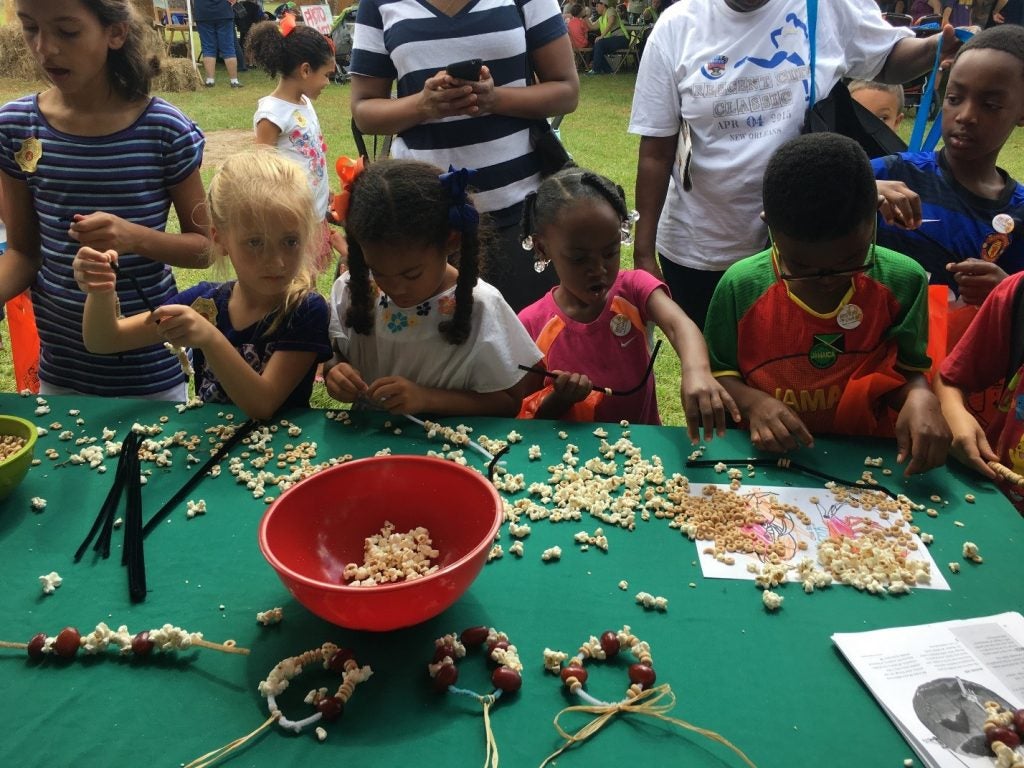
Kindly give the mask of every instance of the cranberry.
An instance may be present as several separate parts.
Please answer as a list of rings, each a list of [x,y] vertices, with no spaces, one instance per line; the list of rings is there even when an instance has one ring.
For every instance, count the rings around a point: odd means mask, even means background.
[[[141,658],[149,655],[152,651],[155,645],[154,641],[151,640],[148,631],[139,632],[132,640],[131,648],[134,655]]]
[[[53,645],[53,649],[56,654],[63,658],[71,658],[76,655],[80,646],[80,633],[75,627],[65,627],[57,636]]]
[[[476,626],[465,629],[461,634],[461,642],[468,648],[472,648],[480,646],[485,642],[489,633],[489,629],[484,626]]]
[[[562,669],[560,675],[560,676],[564,684],[570,677],[575,677],[579,683],[583,684],[587,681],[588,673],[584,667],[576,665],[571,665]]]
[[[989,729],[985,731],[986,740],[990,745],[995,741],[999,741],[1005,744],[1008,748],[1014,749],[1021,744],[1020,736],[1013,730],[1007,727],[997,726]]]
[[[1017,709],[1014,714],[1014,725],[1019,735],[1024,736],[1024,709]]]
[[[615,632],[611,631],[605,631],[600,638],[600,644],[602,649],[605,653],[607,658],[613,658],[620,652],[620,643]]]
[[[46,656],[43,650],[46,638],[46,633],[38,633],[31,638],[27,646],[27,653],[30,658],[37,661],[42,659]]]
[[[451,645],[443,644],[436,647],[433,657],[432,662],[437,663],[441,661],[446,657],[450,657],[454,661],[456,657],[454,648]]]
[[[322,699],[317,703],[316,708],[322,715],[322,719],[326,722],[331,722],[336,720],[343,714],[344,706],[342,702],[334,696],[329,696]]]
[[[519,672],[511,668],[502,666],[494,670],[491,677],[492,683],[495,687],[507,693],[513,693],[519,690],[522,684],[522,679]]]
[[[488,644],[488,653],[497,649],[507,650],[510,646],[510,642],[503,640],[499,640]]]
[[[447,691],[448,687],[456,682],[458,678],[458,671],[454,664],[445,664],[438,669],[432,681],[434,690],[438,692],[443,692]]]
[[[638,684],[644,689],[650,688],[654,683],[656,679],[656,675],[654,669],[650,666],[639,663],[633,663],[628,670],[628,675],[631,683]]]
[[[350,660],[354,660],[355,656],[353,650],[346,648],[338,648],[329,659],[328,664],[328,668],[333,672],[341,673],[345,671],[345,663]]]

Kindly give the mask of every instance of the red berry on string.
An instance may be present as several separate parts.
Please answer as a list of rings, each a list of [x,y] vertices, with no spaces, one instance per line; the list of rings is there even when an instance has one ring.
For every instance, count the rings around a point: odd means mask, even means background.
[[[639,663],[633,663],[628,670],[628,675],[631,683],[638,684],[644,689],[650,688],[654,683],[656,679],[656,675],[654,669],[650,666]]]
[[[53,645],[53,649],[56,654],[63,658],[71,658],[76,655],[80,646],[80,633],[75,627],[65,627],[57,636]]]
[[[588,673],[584,667],[576,665],[571,665],[561,669],[560,676],[564,684],[570,677],[574,677],[581,684],[585,684],[588,677]]]
[[[989,745],[996,741],[1000,741],[1013,750],[1021,744],[1020,736],[1013,730],[1006,727],[1000,726],[989,729],[985,731],[986,740]]]
[[[344,710],[344,705],[337,697],[333,696],[323,697],[317,704],[316,708],[322,715],[322,719],[326,722],[332,722],[340,718]]]
[[[133,654],[140,658],[148,656],[152,651],[156,644],[150,638],[148,631],[142,631],[135,635],[132,640],[131,647]]]
[[[345,665],[347,661],[354,660],[355,656],[354,652],[350,649],[346,648],[338,648],[338,650],[332,655],[328,661],[328,668],[332,671],[340,673],[345,672]]]
[[[1024,709],[1017,709],[1014,713],[1014,725],[1019,735],[1024,736]]]
[[[46,637],[46,633],[38,633],[31,638],[27,646],[27,653],[29,657],[34,660],[40,660],[45,657],[44,648]]]
[[[442,661],[446,657],[450,658],[454,661],[456,658],[455,650],[451,645],[443,644],[435,648],[435,651],[433,656],[432,663],[437,663]]]
[[[458,678],[458,671],[454,664],[444,664],[438,669],[436,674],[433,679],[433,689],[438,692],[443,692],[447,691],[448,687],[456,682]]]
[[[474,648],[482,645],[486,640],[490,630],[484,626],[477,626],[465,629],[461,634],[461,642],[468,648]]]
[[[511,668],[502,666],[494,670],[491,677],[492,683],[495,687],[507,693],[513,693],[519,690],[522,685],[522,679],[519,672]]]
[[[498,640],[488,644],[488,651],[491,652],[497,649],[507,650],[510,646],[510,642],[503,640]]]
[[[615,657],[620,652],[620,642],[615,632],[611,631],[605,631],[600,638],[600,645],[608,659]]]

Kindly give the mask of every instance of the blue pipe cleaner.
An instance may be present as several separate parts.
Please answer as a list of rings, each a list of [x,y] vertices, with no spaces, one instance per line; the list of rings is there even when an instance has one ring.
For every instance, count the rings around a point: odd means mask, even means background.
[[[470,202],[467,195],[467,190],[470,178],[476,173],[475,169],[466,168],[456,169],[450,165],[448,171],[439,175],[439,181],[451,200],[449,208],[449,223],[452,228],[463,232],[475,230],[479,223],[479,213]]]

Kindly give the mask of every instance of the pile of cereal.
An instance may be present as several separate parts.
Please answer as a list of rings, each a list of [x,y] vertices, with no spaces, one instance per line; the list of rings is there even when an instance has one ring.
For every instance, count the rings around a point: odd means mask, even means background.
[[[4,462],[25,447],[26,443],[25,439],[19,436],[13,435],[0,435],[0,463]]]
[[[344,567],[343,576],[350,586],[370,586],[416,579],[436,572],[439,567],[432,562],[440,553],[433,547],[429,532],[425,527],[419,527],[407,532],[396,533],[394,524],[386,520],[381,532],[365,539],[363,564],[349,563]]]

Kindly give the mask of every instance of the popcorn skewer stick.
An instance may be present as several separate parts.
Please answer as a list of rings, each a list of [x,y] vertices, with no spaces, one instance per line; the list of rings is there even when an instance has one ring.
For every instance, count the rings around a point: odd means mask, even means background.
[[[989,461],[988,466],[1002,479],[1011,484],[1019,486],[1024,486],[1024,476],[1020,475],[1004,465],[995,461]]]
[[[592,391],[600,392],[607,395],[614,396],[629,396],[639,391],[646,383],[652,372],[657,355],[662,343],[660,339],[656,341],[651,356],[643,377],[637,385],[626,390],[615,390],[611,388],[592,385]],[[519,365],[519,370],[538,374],[548,378],[553,378],[553,374],[544,368],[534,367]]]
[[[466,444],[485,458],[488,462],[492,462],[496,457],[484,448],[478,443],[470,439]],[[427,430],[429,429],[424,421],[416,417],[409,414],[404,414],[407,419]]]
[[[232,639],[219,644],[204,639],[197,633],[189,633],[166,624],[163,628],[140,632],[128,638],[118,638],[118,634],[127,632],[127,628],[122,626],[117,634],[104,624],[99,624],[96,631],[83,636],[73,627],[66,627],[53,638],[47,638],[44,633],[39,633],[28,642],[0,641],[0,648],[26,650],[31,658],[39,660],[50,654],[65,658],[73,658],[82,646],[89,653],[94,653],[111,645],[120,648],[120,643],[126,643],[122,655],[129,650],[136,656],[145,656],[156,650],[186,650],[191,647],[200,647],[220,652],[237,655],[250,655],[250,650],[236,645]],[[156,644],[153,638],[169,629],[172,633]]]
[[[685,466],[697,468],[713,467],[717,464],[738,464],[765,467],[775,467],[789,470],[849,487],[858,487],[857,484],[820,471],[793,461],[785,457],[775,459],[756,459],[752,458],[732,459],[710,459],[688,460]],[[871,485],[870,489],[882,492],[891,498],[897,499],[899,495],[880,485]]]

